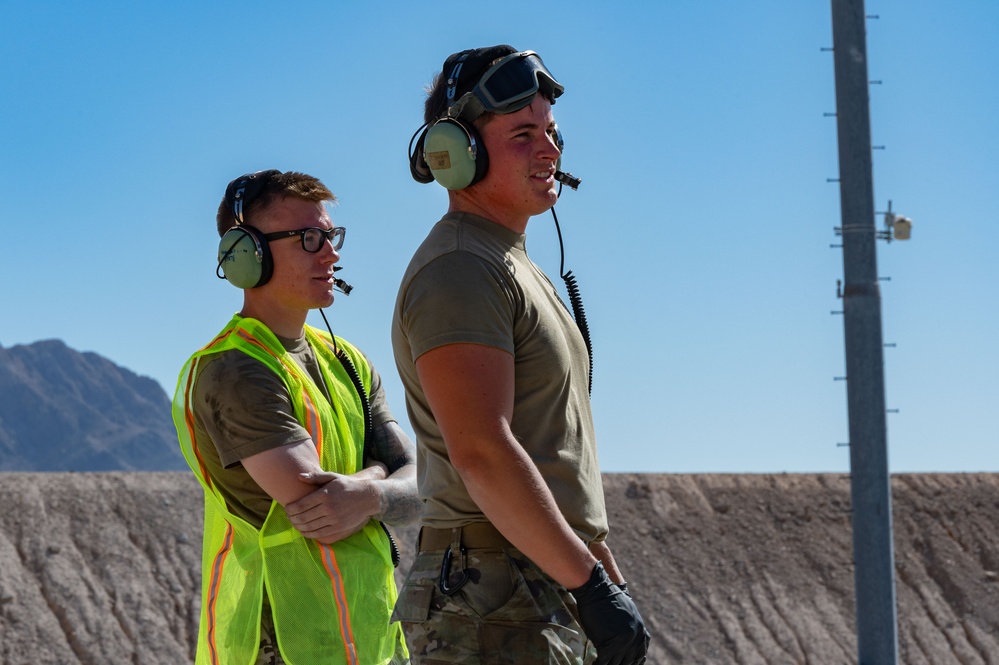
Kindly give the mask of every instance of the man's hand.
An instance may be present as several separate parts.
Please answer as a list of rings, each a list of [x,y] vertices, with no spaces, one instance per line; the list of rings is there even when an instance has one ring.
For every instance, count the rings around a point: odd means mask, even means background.
[[[602,564],[598,562],[594,568],[589,581],[581,587],[570,590],[577,602],[581,625],[588,638],[593,642],[598,654],[595,665],[640,665],[644,663],[650,637],[640,613],[630,597],[610,580]]]
[[[292,524],[306,537],[325,544],[331,544],[358,532],[380,509],[379,496],[371,481],[383,480],[387,475],[385,466],[378,462],[355,474],[349,475],[320,471],[301,473],[298,478],[303,482],[321,486],[313,492],[285,506],[286,511]]]

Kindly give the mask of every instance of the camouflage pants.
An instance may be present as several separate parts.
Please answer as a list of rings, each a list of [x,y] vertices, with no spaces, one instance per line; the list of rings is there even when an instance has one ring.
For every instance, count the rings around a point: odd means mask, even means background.
[[[255,665],[285,665],[282,657],[278,649],[275,629],[272,615],[269,604],[265,602],[261,616],[261,627],[260,648]]]
[[[401,621],[413,665],[498,665],[530,663],[534,665],[580,665],[593,662],[596,654],[577,622],[575,603],[570,594],[516,549],[498,550],[474,549],[466,553],[463,561],[456,555],[452,560],[448,586],[453,589],[464,578],[466,582],[450,595],[443,594],[438,584],[444,552],[440,551],[418,553],[400,594],[393,618]]]

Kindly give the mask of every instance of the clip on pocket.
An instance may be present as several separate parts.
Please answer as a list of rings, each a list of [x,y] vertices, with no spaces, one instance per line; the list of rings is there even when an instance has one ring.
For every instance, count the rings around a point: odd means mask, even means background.
[[[457,583],[452,586],[450,582],[453,543],[445,551],[442,562],[438,584],[440,590],[445,596],[450,596],[457,592],[469,580],[469,574],[465,567],[465,555],[466,551],[464,547],[458,544],[460,561],[460,578]]]

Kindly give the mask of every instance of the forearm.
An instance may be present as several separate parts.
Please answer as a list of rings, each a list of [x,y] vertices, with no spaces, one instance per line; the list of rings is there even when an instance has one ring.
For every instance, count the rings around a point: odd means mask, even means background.
[[[266,493],[283,506],[295,501],[311,493],[316,488],[302,479],[302,474],[321,471],[315,446],[310,439],[269,450],[243,459],[241,463],[250,476]]]
[[[422,503],[416,492],[416,464],[412,463],[402,467],[385,479],[377,482],[377,489],[379,496],[379,506],[378,513],[374,518],[393,526],[399,526],[411,523],[418,518],[422,509]]]
[[[600,542],[595,542],[590,544],[589,548],[596,558],[601,561],[610,578],[614,583],[618,584],[626,581],[618,567],[611,550],[604,540]]]
[[[512,437],[508,441],[475,447],[483,454],[457,468],[471,497],[494,526],[518,549],[558,582],[571,589],[581,586],[588,580],[597,559],[566,522],[538,470],[524,450]],[[504,473],[497,473],[496,469],[503,469]]]
[[[423,507],[417,493],[415,448],[411,441],[395,421],[389,421],[376,426],[373,433],[373,451],[376,459],[375,463],[386,469],[388,476],[376,484],[379,495],[379,508],[376,518],[388,524],[397,526],[409,523],[418,517]]]

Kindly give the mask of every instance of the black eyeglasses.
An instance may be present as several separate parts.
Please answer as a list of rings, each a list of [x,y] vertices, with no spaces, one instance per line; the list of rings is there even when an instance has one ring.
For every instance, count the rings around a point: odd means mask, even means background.
[[[274,232],[263,235],[264,239],[270,241],[300,235],[302,247],[306,252],[315,253],[320,251],[328,239],[334,250],[340,250],[343,244],[345,236],[345,227],[334,227],[330,229],[313,227],[301,229]]]

